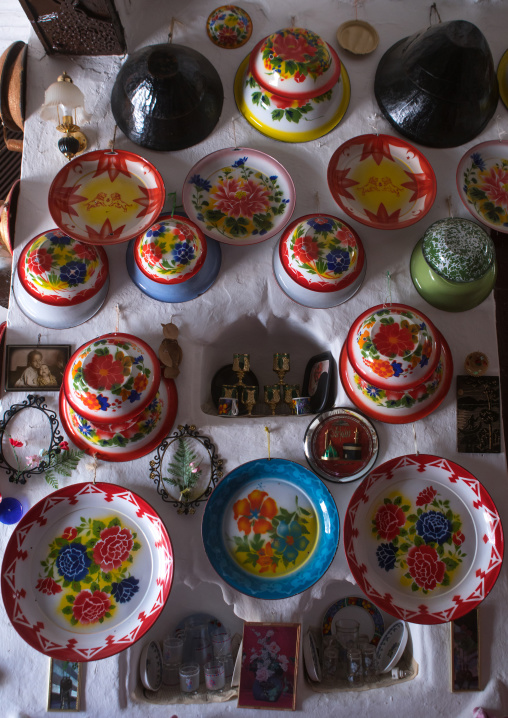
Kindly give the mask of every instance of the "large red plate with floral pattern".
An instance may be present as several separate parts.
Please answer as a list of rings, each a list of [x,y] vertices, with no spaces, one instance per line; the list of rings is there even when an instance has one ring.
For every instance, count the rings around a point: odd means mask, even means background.
[[[126,649],[145,634],[160,614],[168,597],[173,579],[173,551],[169,535],[160,517],[144,499],[121,486],[105,483],[80,483],[57,490],[32,507],[17,525],[7,545],[2,566],[1,586],[5,609],[15,629],[25,641],[40,652],[57,659],[82,662],[104,658]]]
[[[49,211],[56,225],[74,239],[91,244],[109,245],[127,241],[147,230],[155,221],[161,212],[165,199],[165,188],[161,175],[151,163],[134,153],[121,150],[97,150],[77,157],[60,170],[52,182],[48,195]]]
[[[379,229],[391,230],[406,227],[417,222],[425,216],[434,203],[437,187],[435,175],[432,166],[422,153],[406,141],[389,135],[366,134],[352,138],[340,146],[333,154],[328,167],[328,184],[333,197],[346,214],[365,225]]]
[[[504,543],[501,521],[492,499],[480,481],[466,469],[447,459],[430,455],[407,455],[390,460],[375,469],[365,478],[352,497],[346,514],[344,536],[346,557],[355,580],[370,601],[386,612],[405,621],[423,624],[443,623],[460,617],[478,606],[492,589],[502,566]]]

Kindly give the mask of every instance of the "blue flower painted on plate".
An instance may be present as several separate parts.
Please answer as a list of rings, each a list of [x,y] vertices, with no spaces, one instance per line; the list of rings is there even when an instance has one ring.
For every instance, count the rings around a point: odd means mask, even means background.
[[[277,536],[272,541],[272,548],[275,553],[280,554],[289,562],[294,562],[298,556],[298,553],[304,551],[309,544],[309,540],[302,534],[302,528],[300,524],[295,521],[288,524],[281,520],[276,530]]]
[[[84,421],[78,424],[80,425],[78,426],[80,433],[87,437],[90,437],[93,431],[91,425]]]
[[[67,245],[71,243],[71,238],[64,234],[58,234],[49,232],[46,236],[50,239],[51,243],[58,245]]]
[[[373,386],[374,385],[367,384],[366,389],[368,395],[374,398],[376,398],[379,396],[381,389],[378,388]]]
[[[144,359],[143,355],[139,355],[139,356],[134,358],[133,361],[133,362],[135,365],[143,362],[144,360]]]
[[[84,263],[73,260],[60,267],[60,280],[67,283],[70,286],[75,286],[85,282],[87,268],[85,263]]]
[[[237,168],[242,167],[247,163],[248,159],[248,157],[242,157],[234,162],[232,166],[232,167]]]
[[[332,250],[326,256],[328,270],[336,274],[341,274],[349,268],[350,262],[350,254],[345,250],[337,248]]]
[[[442,544],[446,542],[450,539],[452,532],[452,526],[451,522],[443,513],[435,511],[430,511],[421,514],[416,524],[416,528],[417,534],[423,538],[426,543],[435,542]]]
[[[139,590],[139,580],[133,577],[129,577],[124,579],[118,583],[116,582],[112,582],[112,588],[111,592],[118,603],[127,603]]]
[[[194,184],[198,188],[208,192],[211,190],[212,186],[210,182],[204,178],[203,178],[198,174],[194,174],[189,181],[190,184]]]
[[[334,224],[333,220],[324,218],[312,218],[307,220],[307,224],[313,228],[318,232],[330,232],[333,228]]]
[[[173,256],[178,264],[183,265],[187,264],[194,259],[195,255],[194,247],[186,242],[176,242],[172,251]]]
[[[479,153],[471,153],[471,158],[476,166],[482,171],[484,171],[486,167],[484,161]]]
[[[155,224],[157,225],[154,225],[148,230],[146,234],[148,238],[157,238],[160,236],[164,236],[165,232],[165,228],[164,226],[160,224]]]
[[[58,572],[65,580],[70,581],[79,582],[87,576],[89,568],[92,562],[87,553],[87,549],[85,545],[76,543],[63,546],[60,550],[56,562]]]
[[[376,550],[376,555],[378,562],[379,567],[388,571],[395,567],[397,548],[393,543],[381,543]]]
[[[132,389],[130,393],[128,398],[129,398],[130,403],[133,403],[141,398],[141,395],[133,389]]]
[[[402,364],[395,361],[392,361],[391,364],[393,371],[393,376],[397,377],[401,375],[402,371]]]
[[[100,395],[97,395],[97,401],[99,402],[101,410],[106,411],[108,407],[111,407],[106,396],[105,398],[102,394],[98,394]]]
[[[422,357],[419,363],[419,364],[420,367],[424,367],[428,364],[429,360],[428,356],[424,355],[422,355]]]

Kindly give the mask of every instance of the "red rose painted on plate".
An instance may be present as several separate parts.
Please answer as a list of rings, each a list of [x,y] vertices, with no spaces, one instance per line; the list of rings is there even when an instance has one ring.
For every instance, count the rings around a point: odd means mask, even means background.
[[[62,534],[62,538],[71,541],[77,536],[77,529],[74,527],[66,527],[63,532]]]
[[[389,541],[393,540],[400,532],[406,521],[406,517],[404,511],[397,505],[391,503],[382,505],[378,510],[375,517],[375,524],[380,537]]]
[[[415,503],[416,503],[416,506],[424,506],[432,502],[437,495],[437,491],[431,486],[429,486],[419,493]]]
[[[47,577],[38,579],[35,589],[46,595],[51,596],[55,595],[62,592],[62,588],[52,577]]]
[[[416,584],[425,590],[431,590],[435,589],[437,585],[442,583],[446,569],[446,565],[440,560],[437,552],[432,546],[426,545],[414,546],[409,549],[407,557],[408,572],[414,580]]]
[[[93,561],[100,566],[102,570],[106,572],[118,567],[128,558],[134,543],[130,530],[126,528],[122,529],[118,526],[113,526],[102,531],[100,535],[100,539],[95,546],[93,553]]]
[[[286,35],[277,35],[273,43],[273,50],[280,60],[292,60],[298,62],[305,62],[316,54],[316,49],[310,45],[302,35],[288,34]]]
[[[104,618],[111,606],[110,597],[105,593],[98,590],[92,592],[88,590],[82,590],[76,597],[72,606],[72,612],[76,620],[80,623],[84,625],[96,623],[100,621]]]

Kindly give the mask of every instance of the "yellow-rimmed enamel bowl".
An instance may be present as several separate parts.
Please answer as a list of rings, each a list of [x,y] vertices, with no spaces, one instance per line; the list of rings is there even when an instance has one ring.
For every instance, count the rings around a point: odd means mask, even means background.
[[[285,142],[308,142],[324,136],[339,124],[347,111],[351,93],[350,80],[344,64],[341,64],[340,76],[332,88],[321,95],[308,99],[293,99],[270,93],[257,83],[249,68],[250,54],[241,62],[235,77],[234,90],[235,100],[238,108],[248,122],[263,135]]]

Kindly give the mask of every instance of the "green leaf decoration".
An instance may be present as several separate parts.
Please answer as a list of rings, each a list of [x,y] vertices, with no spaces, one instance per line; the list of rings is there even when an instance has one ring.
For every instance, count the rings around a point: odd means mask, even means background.
[[[177,487],[184,496],[188,495],[196,484],[201,474],[201,470],[199,467],[199,459],[196,453],[192,448],[190,440],[183,437],[178,437],[178,447],[174,454],[173,461],[167,466],[168,477],[162,477],[163,481]],[[197,468],[197,471],[192,471]]]
[[[206,210],[204,214],[205,219],[210,222],[214,223],[218,223],[222,218],[226,216],[226,215],[219,210]]]
[[[271,114],[272,118],[272,120],[276,121],[280,121],[284,116],[284,110],[278,109],[277,110],[273,110]]]
[[[70,449],[53,456],[50,468],[47,469],[45,473],[45,481],[51,486],[56,489],[58,488],[58,482],[56,475],[69,477],[72,475],[72,471],[76,469],[81,459],[84,455],[84,451],[74,449]]]
[[[72,607],[70,606],[66,606],[62,609],[62,613],[68,615],[72,614]]]
[[[414,592],[419,590],[419,588],[418,586],[414,581],[411,585],[411,590]]]

